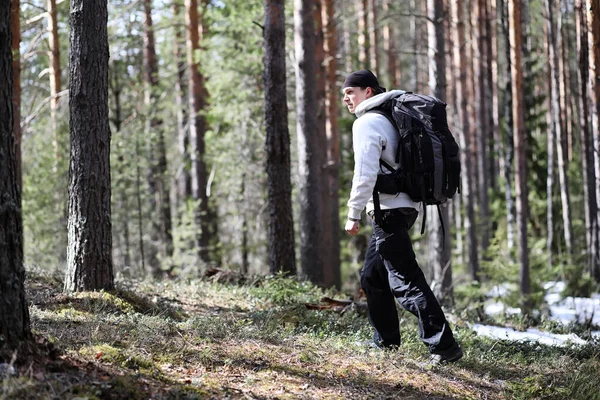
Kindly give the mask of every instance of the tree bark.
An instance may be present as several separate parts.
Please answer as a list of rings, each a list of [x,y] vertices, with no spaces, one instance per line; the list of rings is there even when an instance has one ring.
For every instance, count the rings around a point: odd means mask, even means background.
[[[369,66],[371,71],[377,76],[379,76],[379,56],[378,52],[379,46],[379,42],[377,22],[378,14],[377,10],[378,2],[377,0],[368,0],[368,12],[367,19],[368,17],[369,49]]]
[[[56,0],[47,0],[48,18],[49,66],[50,88],[50,94],[51,126],[53,137],[54,161],[53,168],[56,175],[58,172],[58,167],[60,160],[60,142],[59,133],[57,127],[56,115],[59,99],[58,94],[61,90],[60,46],[57,25],[57,17]]]
[[[527,315],[531,314],[531,302],[529,297],[531,293],[527,237],[528,205],[526,145],[523,102],[523,75],[521,61],[522,44],[521,5],[521,0],[509,0],[508,5],[509,12],[511,60],[512,94],[513,104],[514,137],[515,153],[515,182],[518,250],[518,255],[521,302],[522,315]]]
[[[70,82],[69,86],[70,134],[69,205],[67,263],[67,271],[65,281],[65,291],[79,291],[103,289],[108,290],[114,289],[114,279],[112,262],[110,152],[110,135],[108,101],[108,66],[109,54],[107,30],[107,1],[97,1],[92,4],[84,0],[72,0],[70,14],[71,35],[70,40]]]
[[[442,219],[436,218],[437,206],[430,206],[428,211],[429,215],[433,215],[428,224],[429,258],[435,284],[433,286],[435,296],[441,302],[452,296],[452,270],[450,258],[451,244],[451,236],[449,230],[449,202],[440,206]],[[428,25],[429,88],[432,95],[446,102],[446,59],[444,23],[444,0],[427,0]],[[442,228],[442,223],[447,231],[444,235]]]
[[[596,192],[597,209],[600,209],[600,114],[600,0],[586,0],[587,14],[589,53],[589,76],[591,95],[591,115],[594,149],[595,188]],[[592,275],[597,282],[600,282],[600,254],[596,254],[596,258],[592,263]],[[596,241],[600,241],[600,233],[598,232],[600,224],[600,213],[596,214]]]
[[[144,11],[145,15],[144,30],[144,51],[146,87],[145,94],[145,103],[150,116],[146,127],[151,167],[149,178],[151,201],[153,208],[153,226],[151,236],[153,240],[152,246],[155,250],[149,264],[151,268],[150,273],[156,278],[161,277],[162,271],[156,250],[163,247],[160,251],[163,259],[169,260],[173,254],[172,222],[169,197],[169,188],[165,181],[168,174],[168,170],[162,120],[158,117],[159,103],[159,77],[158,62],[156,54],[154,32],[152,17],[152,0],[144,0]]]
[[[397,59],[396,48],[396,39],[395,20],[389,17],[390,11],[391,0],[383,0],[382,6],[384,17],[387,17],[387,20],[383,26],[382,30],[384,51],[386,55],[387,63],[387,72],[391,88],[397,88],[400,83],[400,70]]]
[[[285,45],[285,23],[284,0],[264,0],[265,17],[264,22],[265,106],[266,140],[266,166],[268,178],[268,227],[269,267],[272,274],[282,271],[296,276],[296,268],[294,232],[291,197],[290,137],[288,129],[288,116],[286,86]]]
[[[505,181],[505,196],[507,220],[507,248],[509,252],[509,256],[512,260],[515,244],[516,228],[515,201],[512,188],[513,176],[514,146],[512,133],[514,128],[514,123],[512,114],[513,106],[511,69],[512,71],[512,61],[510,55],[510,46],[506,45],[505,50],[506,69],[505,76],[505,88],[504,117],[506,121],[504,154],[503,161],[503,169]],[[508,6],[506,0],[499,0],[499,7],[502,17],[502,29],[505,43],[510,43]]]
[[[15,350],[19,350],[22,343],[31,338],[29,315],[24,286],[25,276],[25,269],[23,263],[23,229],[22,224],[20,190],[17,177],[17,161],[15,151],[15,141],[13,119],[13,69],[11,31],[11,13],[10,2],[1,2],[0,7],[0,172],[0,240],[0,336],[3,340],[0,344],[0,360]]]
[[[318,285],[323,285],[324,281],[323,270],[323,238],[322,221],[314,216],[322,216],[321,187],[321,169],[324,162],[324,156],[322,152],[325,148],[324,143],[320,143],[318,134],[316,102],[315,45],[313,13],[314,0],[294,0],[294,10],[296,69],[297,132],[299,154],[298,158],[300,187],[300,246],[303,277]]]
[[[489,246],[490,225],[489,195],[488,190],[490,185],[489,170],[488,139],[490,135],[490,130],[488,114],[489,106],[486,67],[488,57],[486,44],[489,40],[487,36],[485,20],[485,0],[473,0],[472,26],[474,38],[473,43],[473,71],[476,84],[475,102],[476,121],[478,121],[474,136],[476,142],[477,162],[477,183],[479,206],[479,233],[481,249],[485,255]]]
[[[204,136],[207,130],[207,122],[204,114],[207,104],[207,93],[204,82],[204,77],[201,72],[198,54],[201,50],[200,41],[201,43],[200,33],[203,29],[198,10],[198,0],[185,0],[186,9],[187,43],[187,61],[189,68],[189,87],[190,125],[192,198],[196,203],[195,218],[198,231],[197,241],[200,259],[205,263],[209,263],[210,217],[208,210],[207,183],[207,169],[205,159],[205,143]]]
[[[489,136],[491,144],[488,148],[489,152],[488,171],[490,186],[495,193],[498,187],[497,176],[500,170],[498,160],[499,150],[502,140],[499,127],[499,108],[498,89],[499,85],[498,78],[499,72],[498,65],[497,4],[496,0],[492,0],[489,2],[484,2],[485,6],[485,22],[487,35],[487,39],[486,43],[488,56],[486,65],[487,71],[486,77],[487,81],[488,97],[487,104],[491,107],[488,111],[488,122],[490,131]]]
[[[469,178],[472,172],[471,154],[471,128],[468,110],[469,99],[467,85],[467,58],[465,48],[465,33],[464,4],[462,0],[452,1],[452,16],[455,26],[453,30],[454,54],[454,63],[456,74],[455,79],[457,103],[457,115],[460,128],[459,139],[461,150],[462,179],[461,186],[462,197],[466,211],[463,224],[466,232],[466,246],[468,254],[467,261],[470,278],[475,281],[479,281],[479,273],[478,254],[474,207],[472,196],[472,182]]]
[[[20,192],[22,191],[21,146],[21,113],[20,109],[21,105],[21,84],[20,45],[21,40],[20,25],[20,0],[12,0],[10,12],[10,29],[12,36],[11,44],[12,52],[13,95],[12,101],[13,105],[13,129],[15,153],[16,165],[16,174],[17,184]]]
[[[368,21],[368,5],[367,0],[355,0],[356,13],[358,20],[358,59],[360,68],[368,68],[368,61],[369,47],[367,39],[368,37],[369,24]]]
[[[587,257],[586,264],[592,276],[594,269],[594,261],[598,259],[600,252],[598,238],[597,215],[598,211],[595,187],[595,178],[593,144],[589,120],[589,98],[590,94],[588,77],[589,73],[589,47],[587,33],[587,19],[582,0],[575,0],[576,51],[578,55],[578,62],[577,77],[580,92],[578,98],[580,139],[581,143],[584,190],[584,199]]]
[[[323,219],[331,227],[331,247],[327,251],[330,255],[326,268],[330,273],[330,280],[326,280],[326,286],[334,286],[341,289],[340,232],[339,195],[339,179],[340,151],[338,117],[339,90],[337,84],[337,61],[336,57],[337,49],[337,38],[334,0],[321,0],[322,4],[322,17],[324,33],[325,73],[326,97],[325,101],[326,119],[326,136],[327,144],[326,169],[325,174],[327,178],[326,182],[325,191],[328,198],[329,209]]]
[[[189,103],[186,99],[188,98],[188,94],[186,78],[185,39],[178,22],[182,21],[181,14],[181,4],[180,0],[175,0],[173,3],[174,26],[174,55],[177,67],[177,76],[175,89],[176,93],[175,97],[177,109],[177,137],[179,154],[181,158],[181,166],[177,184],[178,204],[179,206],[192,196],[190,169],[190,159],[189,116],[188,107]]]

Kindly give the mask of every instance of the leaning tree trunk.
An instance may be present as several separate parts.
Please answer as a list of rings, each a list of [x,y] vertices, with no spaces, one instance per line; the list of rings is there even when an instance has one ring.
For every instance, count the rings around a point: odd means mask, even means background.
[[[205,159],[205,143],[204,136],[207,130],[207,122],[204,113],[207,103],[206,99],[207,93],[204,82],[204,77],[201,72],[198,57],[200,50],[200,32],[202,28],[198,11],[198,0],[186,0],[187,52],[187,60],[189,68],[189,83],[190,125],[192,197],[194,201],[198,203],[195,212],[195,218],[198,231],[197,241],[200,259],[205,263],[209,262],[210,217],[208,208],[207,185],[207,169]]]
[[[321,169],[324,162],[323,152],[325,145],[319,141],[316,114],[315,47],[313,12],[314,0],[294,0],[294,8],[296,71],[297,130],[299,157],[298,155],[300,188],[300,247],[303,276],[312,282],[320,285],[324,284],[323,267],[323,244],[321,190]]]
[[[16,175],[19,191],[22,191],[21,155],[21,114],[20,110],[21,100],[20,57],[20,43],[21,39],[20,28],[20,0],[12,0],[10,12],[10,29],[12,36],[11,44],[13,58],[12,61],[13,87],[13,128],[16,163]]]
[[[111,255],[112,248],[111,225],[110,138],[108,99],[108,68],[109,54],[107,30],[107,0],[91,3],[85,0],[73,0],[71,4],[70,73],[69,95],[70,121],[69,213],[68,224],[67,271],[65,281],[65,291],[78,291],[102,289],[110,290],[114,288],[114,279]]]
[[[600,209],[600,0],[586,0],[587,12],[588,39],[589,47],[589,76],[591,95],[591,115],[594,149],[595,188],[596,192],[597,209]],[[600,254],[596,254],[596,258],[593,262],[592,275],[597,282],[600,282]],[[600,242],[600,213],[597,213],[596,220],[595,240]]]
[[[331,280],[326,280],[326,286],[332,286],[341,287],[340,242],[339,190],[340,146],[339,142],[338,109],[339,93],[336,76],[337,68],[336,53],[337,49],[334,0],[321,0],[322,4],[322,17],[324,33],[325,73],[325,98],[327,155],[326,160],[326,182],[325,191],[329,207],[328,213],[324,214],[324,221],[331,226],[331,239],[332,243],[329,249],[329,265],[324,266],[328,272],[325,276],[330,276]]]
[[[588,79],[589,71],[588,53],[589,49],[587,33],[587,19],[582,0],[575,0],[575,23],[577,43],[576,47],[578,58],[577,78],[580,92],[578,98],[580,139],[581,143],[584,190],[584,200],[587,256],[587,265],[591,275],[594,270],[594,262],[600,255],[600,250],[598,241],[597,216],[598,211],[595,186],[594,155],[592,137],[589,120],[589,83]]]
[[[24,282],[25,278],[25,269],[23,263],[23,244],[20,190],[17,177],[17,161],[15,151],[15,139],[13,131],[13,85],[11,29],[10,21],[11,17],[10,2],[0,2],[0,172],[0,240],[0,336],[2,340],[0,344],[0,361],[4,361],[5,356],[10,356],[14,350],[18,350],[21,344],[31,337],[28,306],[25,296]]]
[[[272,274],[282,271],[296,276],[295,244],[291,196],[290,136],[288,129],[288,114],[286,89],[285,40],[285,23],[284,0],[264,0],[264,56],[265,72],[264,76],[265,90],[266,159],[268,204],[268,227],[269,269]]]
[[[511,66],[513,110],[515,157],[515,178],[517,229],[519,275],[522,313],[528,316],[531,312],[531,302],[529,297],[531,293],[527,238],[528,202],[526,144],[523,102],[523,79],[521,55],[522,36],[521,27],[521,0],[509,0],[508,4],[509,12],[511,60]]]
[[[428,213],[434,216],[428,224],[429,258],[435,284],[433,288],[435,296],[441,301],[452,297],[452,269],[450,261],[451,240],[449,221],[449,212],[450,203],[441,205],[441,220],[435,216],[437,212],[437,207],[433,206],[429,207]],[[447,101],[446,94],[446,58],[444,27],[444,0],[428,0],[427,4],[429,25],[428,29],[429,87],[432,94],[443,101]],[[441,226],[445,227],[445,233]]]

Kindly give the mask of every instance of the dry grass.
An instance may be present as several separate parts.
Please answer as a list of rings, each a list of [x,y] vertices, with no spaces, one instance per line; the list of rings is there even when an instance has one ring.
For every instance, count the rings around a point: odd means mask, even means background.
[[[457,327],[466,355],[458,364],[429,369],[423,365],[428,354],[418,341],[412,315],[403,322],[404,344],[398,352],[367,350],[354,343],[368,338],[370,331],[366,318],[353,311],[341,315],[328,311],[306,311],[302,302],[318,300],[322,293],[313,287],[283,279],[264,280],[247,286],[224,285],[202,281],[150,283],[146,282],[123,282],[115,293],[93,293],[63,294],[61,283],[49,277],[38,276],[28,279],[32,326],[44,350],[38,356],[18,359],[20,377],[1,380],[0,399],[203,399],[207,398],[284,399],[450,399],[555,398],[572,398],[590,376],[598,376],[600,367],[593,354],[572,352],[537,354],[532,348],[514,349],[508,344],[495,344],[473,337],[466,328]],[[590,392],[584,390],[580,398],[586,398]]]

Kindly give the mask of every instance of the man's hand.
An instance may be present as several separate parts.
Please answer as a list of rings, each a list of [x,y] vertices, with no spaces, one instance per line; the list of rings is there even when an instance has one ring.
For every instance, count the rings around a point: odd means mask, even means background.
[[[349,234],[353,236],[357,234],[359,231],[359,223],[360,222],[356,221],[347,220],[346,224],[345,225],[345,229]]]

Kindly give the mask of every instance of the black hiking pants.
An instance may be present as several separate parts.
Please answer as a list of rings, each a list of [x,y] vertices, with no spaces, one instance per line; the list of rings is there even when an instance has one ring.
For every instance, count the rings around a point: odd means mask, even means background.
[[[401,209],[382,210],[381,227],[373,221],[373,234],[365,258],[365,263],[361,273],[361,285],[367,297],[369,319],[375,330],[374,341],[379,347],[391,347],[400,345],[399,321],[395,301],[418,318],[419,334],[422,341],[429,346],[429,351],[433,353],[447,349],[455,345],[454,337],[443,312],[416,260],[409,234],[409,229],[414,223],[418,214],[417,210],[410,208],[399,208]]]

